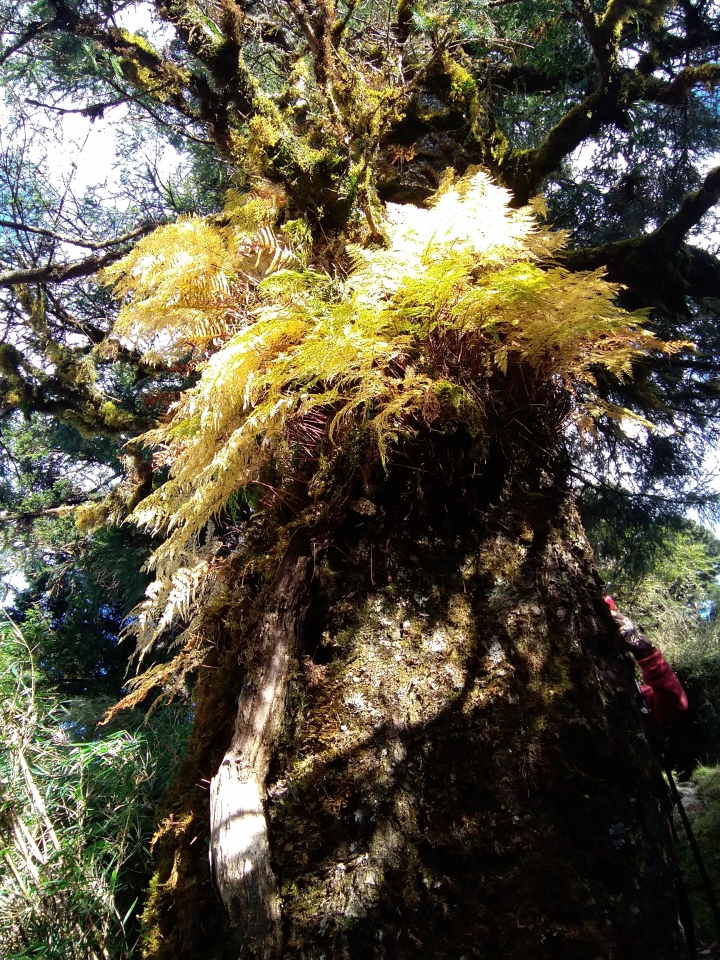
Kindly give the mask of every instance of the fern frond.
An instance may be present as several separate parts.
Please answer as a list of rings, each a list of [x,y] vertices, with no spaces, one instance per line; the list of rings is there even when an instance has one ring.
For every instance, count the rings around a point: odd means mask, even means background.
[[[350,251],[355,270],[344,285],[324,273],[304,269],[283,235],[254,208],[232,198],[223,220],[187,220],[158,230],[107,273],[125,302],[117,331],[158,344],[219,341],[220,347],[203,366],[200,381],[180,398],[169,420],[143,438],[157,450],[156,464],[170,467],[169,479],[142,502],[133,515],[138,524],[167,536],[153,558],[159,585],[137,616],[139,648],[144,652],[175,619],[187,620],[198,601],[198,573],[207,570],[188,561],[202,532],[238,490],[257,482],[270,462],[294,470],[292,452],[299,424],[315,424],[303,434],[305,445],[340,445],[351,426],[361,431],[385,463],[391,446],[432,418],[442,416],[463,424],[474,438],[484,430],[483,384],[519,365],[538,382],[552,382],[565,390],[571,415],[581,427],[597,416],[618,413],[592,396],[595,368],[601,366],[620,378],[631,376],[634,361],[652,351],[670,352],[682,345],[661,342],[642,328],[644,313],[626,313],[616,303],[618,287],[605,281],[600,271],[573,274],[548,264],[566,237],[538,225],[530,209],[511,210],[508,193],[477,171],[457,181],[449,177],[429,208],[389,204],[385,224],[388,248]]]
[[[159,701],[169,701],[185,692],[188,675],[196,672],[206,659],[210,648],[203,640],[200,633],[187,631],[184,635],[183,648],[170,662],[156,664],[129,680],[127,684],[128,693],[110,708],[105,714],[101,723],[106,724],[124,709],[132,708],[144,702],[149,694],[160,689],[161,693],[157,696],[150,709],[154,708]]]
[[[191,346],[203,349],[214,340],[226,340],[245,321],[248,310],[254,300],[253,289],[261,280],[275,272],[300,265],[297,257],[270,225],[279,210],[278,195],[244,198],[231,192],[223,218],[181,218],[175,223],[161,227],[140,241],[124,259],[106,269],[102,275],[103,282],[113,285],[115,294],[125,299],[114,331],[144,351],[145,359],[152,359],[162,351],[167,361],[184,353]]]
[[[133,658],[140,665],[158,640],[170,626],[182,620],[188,625],[182,636],[198,627],[198,619],[202,614],[205,602],[214,585],[212,559],[220,544],[213,536],[213,531],[211,526],[201,546],[197,540],[175,557],[173,570],[160,570],[156,579],[147,588],[145,599],[133,608],[125,623],[121,638],[134,637],[136,644]]]

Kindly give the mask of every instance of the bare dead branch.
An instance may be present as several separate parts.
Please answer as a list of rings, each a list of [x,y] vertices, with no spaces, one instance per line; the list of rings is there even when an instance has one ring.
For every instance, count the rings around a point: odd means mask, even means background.
[[[77,115],[84,116],[94,119],[102,116],[104,111],[137,99],[134,95],[128,94],[129,95],[116,98],[112,100],[90,104],[84,107],[70,108],[42,102],[28,97],[25,102],[29,105],[53,112],[63,115]]]
[[[32,284],[45,283],[50,284],[61,283],[71,280],[91,276],[122,257],[126,250],[114,250],[102,256],[92,256],[82,260],[67,264],[49,264],[43,267],[10,271],[0,275],[0,289],[25,284]]]
[[[146,234],[160,224],[146,224],[130,232],[107,241],[90,241],[79,238],[68,237],[51,230],[7,220],[0,219],[0,227],[47,237],[66,244],[91,250],[101,250],[130,242]]]

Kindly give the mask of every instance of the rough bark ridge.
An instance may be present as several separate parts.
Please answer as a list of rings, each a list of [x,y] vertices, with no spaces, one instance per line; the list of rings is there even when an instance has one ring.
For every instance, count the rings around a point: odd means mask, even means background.
[[[525,397],[529,377],[516,377],[513,398],[488,411],[487,441],[480,443],[461,430],[429,431],[395,450],[387,471],[367,471],[361,512],[348,512],[325,548],[309,610],[310,538],[292,543],[278,574],[272,611],[257,594],[253,631],[232,610],[243,605],[241,585],[223,613],[227,662],[251,648],[235,732],[225,727],[226,762],[213,768],[211,838],[216,881],[242,944],[220,935],[206,941],[198,932],[217,925],[208,880],[197,874],[207,802],[195,785],[207,769],[202,728],[225,725],[224,671],[209,672],[198,689],[195,739],[184,775],[182,820],[170,823],[146,923],[153,936],[152,960],[236,960],[281,955],[286,960],[461,960],[684,960],[661,781],[644,737],[634,699],[632,662],[623,655],[564,476],[547,384]],[[507,390],[511,374],[492,383],[491,398]],[[292,669],[300,621],[300,670]]]
[[[468,513],[451,503],[443,525],[441,503],[417,524],[392,515],[393,493],[377,492],[378,517],[359,522],[356,535],[337,545],[354,560],[335,566],[337,581],[313,658],[304,661],[309,693],[297,716],[292,741],[276,764],[271,829],[286,932],[284,958],[471,958],[518,960],[677,960],[685,955],[667,852],[669,833],[654,762],[643,737],[633,695],[632,664],[624,657],[601,600],[601,587],[570,496],[538,488],[516,495],[484,523],[457,525]]]
[[[293,666],[298,627],[309,602],[308,588],[313,562],[310,553],[307,527],[294,534],[273,583],[275,608],[267,611],[260,626],[255,671],[246,677],[241,691],[232,741],[210,786],[210,862],[214,881],[240,940],[258,957],[271,958],[280,949],[280,913],[264,811],[265,781],[276,739],[284,717],[288,680]]]

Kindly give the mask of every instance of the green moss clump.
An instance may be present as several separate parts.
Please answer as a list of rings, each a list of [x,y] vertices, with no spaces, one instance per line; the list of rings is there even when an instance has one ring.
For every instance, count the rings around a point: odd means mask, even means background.
[[[122,410],[110,401],[105,401],[100,405],[99,412],[99,417],[106,426],[114,430],[121,430],[131,424],[134,416]]]
[[[124,28],[120,28],[118,32],[121,37],[129,43],[154,56],[160,59],[160,55],[144,36],[136,33],[132,33]]]
[[[19,365],[23,357],[16,348],[10,344],[2,343],[0,346],[0,372],[6,377],[17,377]]]
[[[448,55],[444,53],[442,65],[444,70],[450,81],[449,100],[453,105],[462,109],[468,121],[472,133],[476,129],[481,110],[480,98],[477,84],[469,72],[455,60]]]

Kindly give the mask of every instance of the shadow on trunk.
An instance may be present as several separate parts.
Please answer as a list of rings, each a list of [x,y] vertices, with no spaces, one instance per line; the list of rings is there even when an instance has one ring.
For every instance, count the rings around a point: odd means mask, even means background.
[[[310,960],[416,957],[557,960],[681,960],[686,954],[678,917],[662,783],[642,732],[634,697],[632,664],[622,653],[570,494],[539,465],[530,484],[514,483],[512,465],[529,477],[527,458],[506,459],[504,469],[479,473],[456,438],[427,470],[408,470],[394,463],[382,487],[365,487],[376,513],[349,514],[333,535],[317,570],[314,604],[293,607],[302,656],[288,666],[287,709],[268,772],[267,817],[273,884],[259,911],[280,904],[265,939],[252,933],[250,905],[234,925],[244,938],[239,950],[225,932],[203,949],[214,960],[273,956]],[[203,899],[172,906],[185,898],[182,858],[197,871],[186,835],[167,836],[157,883],[165,892],[146,913],[158,934],[148,957],[195,957],[193,922],[218,922],[226,932],[206,868]],[[219,673],[198,692],[199,712],[226,687]],[[210,765],[200,729],[187,774]],[[197,824],[206,816],[207,795],[195,790],[191,806]],[[248,724],[231,731],[225,719],[226,743],[248,736]],[[258,890],[265,874],[249,865],[251,888]],[[182,913],[183,942],[167,920]],[[229,686],[222,702],[233,711]]]

